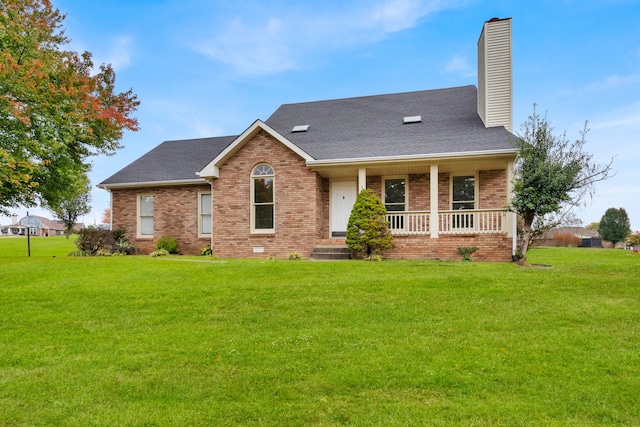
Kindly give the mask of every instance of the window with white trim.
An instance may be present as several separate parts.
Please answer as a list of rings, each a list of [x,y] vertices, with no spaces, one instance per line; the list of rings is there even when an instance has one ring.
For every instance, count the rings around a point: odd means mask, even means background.
[[[462,175],[458,176],[452,176],[451,181],[451,210],[474,210],[476,207],[476,186],[477,180],[475,175]],[[471,212],[467,213],[461,213],[452,215],[452,226],[456,228],[473,229],[474,225],[474,213]]]
[[[150,195],[139,195],[138,200],[138,237],[153,237],[154,233],[154,196]]]
[[[476,179],[475,175],[467,175],[465,176],[452,176],[452,196],[451,198],[452,202],[451,210],[458,210],[475,209],[476,201]]]
[[[395,212],[403,212],[407,210],[407,194],[408,196],[407,185],[408,180],[407,177],[389,177],[383,179],[383,202],[388,213],[387,218],[391,230],[404,230],[405,224],[404,215],[392,214]]]
[[[275,174],[273,168],[267,164],[259,164],[253,169],[251,177],[251,208],[252,232],[259,233],[269,233],[274,232],[274,227],[275,205],[274,198],[275,193],[274,188]]]
[[[406,211],[407,203],[407,181],[406,177],[392,177],[390,178],[385,178],[383,187],[384,191],[383,200],[384,198],[384,204],[388,212],[397,211]]]
[[[211,193],[199,193],[199,226],[198,228],[200,236],[210,236],[212,233],[212,198]]]

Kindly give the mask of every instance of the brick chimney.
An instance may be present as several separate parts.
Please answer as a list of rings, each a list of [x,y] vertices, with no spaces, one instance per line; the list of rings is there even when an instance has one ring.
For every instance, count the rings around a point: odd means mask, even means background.
[[[478,42],[478,96],[477,103],[478,113],[486,127],[504,126],[508,131],[512,132],[513,119],[512,115],[512,43],[511,30],[512,22],[511,18],[494,18],[484,23]]]

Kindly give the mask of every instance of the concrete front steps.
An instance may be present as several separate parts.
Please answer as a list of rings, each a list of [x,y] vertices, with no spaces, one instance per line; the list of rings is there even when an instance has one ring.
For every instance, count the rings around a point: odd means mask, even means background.
[[[310,260],[314,261],[333,260],[348,260],[350,257],[350,251],[347,246],[343,244],[344,245],[319,245],[314,247],[311,255]]]

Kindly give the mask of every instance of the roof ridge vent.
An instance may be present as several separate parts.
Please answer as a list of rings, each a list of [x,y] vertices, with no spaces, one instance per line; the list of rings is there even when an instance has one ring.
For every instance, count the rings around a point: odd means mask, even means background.
[[[298,125],[294,126],[291,132],[294,133],[301,132],[305,132],[308,130],[309,126],[308,124],[306,125]]]
[[[413,116],[405,116],[403,120],[404,125],[405,124],[416,123],[420,123],[422,122],[422,118],[421,115],[417,115]]]

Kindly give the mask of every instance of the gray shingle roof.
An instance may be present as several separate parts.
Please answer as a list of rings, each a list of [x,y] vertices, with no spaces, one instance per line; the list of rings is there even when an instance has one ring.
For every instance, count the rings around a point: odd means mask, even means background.
[[[512,150],[509,139],[513,135],[503,127],[486,128],[477,113],[477,91],[475,85],[451,88],[281,105],[270,117],[266,123],[316,160],[357,159],[377,157],[432,155],[503,150]],[[103,186],[123,184],[191,180],[199,178],[196,174],[235,140],[237,136],[168,141],[163,143],[99,184]],[[409,116],[421,116],[421,122],[404,124],[402,119]],[[309,124],[308,131],[292,133],[293,127]]]
[[[509,140],[510,133],[504,127],[486,128],[477,113],[477,91],[475,85],[451,88],[401,93],[282,105],[273,114],[266,123],[317,160],[361,158],[414,155],[427,155],[512,149]],[[405,116],[421,116],[421,123],[402,124]],[[307,132],[292,132],[293,126],[309,125]]]
[[[196,174],[234,140],[236,136],[219,137],[170,141],[164,142],[99,184],[99,186],[117,184],[157,182],[187,180],[194,180],[198,178]]]

